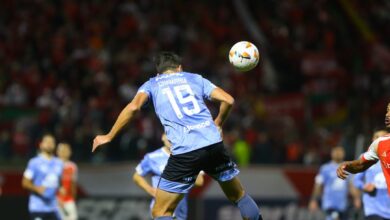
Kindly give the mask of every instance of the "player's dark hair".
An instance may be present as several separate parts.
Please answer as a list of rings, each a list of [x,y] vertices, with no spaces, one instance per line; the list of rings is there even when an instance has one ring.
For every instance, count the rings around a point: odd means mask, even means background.
[[[45,138],[47,136],[55,138],[54,134],[49,132],[45,132],[41,135],[41,139],[39,140],[43,140],[43,138]]]
[[[157,54],[154,58],[154,60],[156,67],[158,73],[162,73],[168,70],[177,68],[178,67],[181,65],[181,57],[176,54],[172,52],[169,52],[165,51]]]

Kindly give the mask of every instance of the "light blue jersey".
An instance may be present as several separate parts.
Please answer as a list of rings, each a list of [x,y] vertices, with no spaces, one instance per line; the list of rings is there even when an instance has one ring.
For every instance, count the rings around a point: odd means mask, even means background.
[[[156,113],[165,129],[168,139],[172,143],[171,150],[173,155],[181,154],[199,149],[222,141],[221,136],[203,99],[210,99],[211,92],[217,87],[206,79],[199,75],[185,72],[169,74],[161,74],[152,78],[146,82],[139,88],[138,92],[146,93],[153,102]]]
[[[379,215],[383,218],[390,219],[390,197],[387,191],[387,187],[385,177],[382,170],[380,163],[377,163],[364,172],[356,174],[354,178],[354,184],[358,189],[362,190],[365,184],[370,183],[374,184],[376,188],[376,192],[373,195],[363,192],[362,201],[363,199],[364,210],[365,216],[375,215]]]
[[[322,206],[322,210],[334,210],[338,211],[343,212],[345,211],[347,207],[349,187],[349,181],[345,181],[337,177],[336,171],[338,167],[338,164],[334,162],[330,162],[321,166],[319,172],[316,177],[315,182],[318,184],[323,185]]]
[[[151,175],[151,179],[153,188],[157,188],[158,184],[160,180],[160,177],[167,163],[169,158],[169,154],[161,148],[156,150],[145,155],[142,161],[137,165],[136,170],[137,174],[142,176]],[[187,193],[179,203],[175,210],[174,216],[179,220],[183,220],[187,219],[188,207],[188,195]],[[154,203],[154,198],[153,198],[149,207],[152,208]]]
[[[48,159],[40,155],[35,157],[30,160],[26,169],[24,173],[24,177],[31,180],[34,185],[38,186],[42,186],[46,188],[46,189],[42,197],[34,193],[31,193],[29,199],[29,212],[57,212],[57,205],[56,194],[58,190],[60,185],[60,181],[63,169],[63,165],[62,161],[55,157]]]

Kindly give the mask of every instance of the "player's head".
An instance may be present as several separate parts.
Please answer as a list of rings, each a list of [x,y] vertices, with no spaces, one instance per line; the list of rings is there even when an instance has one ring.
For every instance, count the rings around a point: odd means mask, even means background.
[[[389,133],[385,130],[378,130],[376,131],[375,131],[373,135],[372,140],[373,141],[380,137],[385,135]]]
[[[44,134],[39,144],[39,147],[41,151],[49,154],[54,154],[55,146],[55,139],[53,135],[51,134]]]
[[[70,159],[72,152],[70,144],[66,143],[59,143],[57,149],[57,155],[60,159],[65,160],[65,161]]]
[[[158,73],[163,73],[169,71],[178,72],[182,71],[181,60],[180,56],[172,52],[159,52],[154,58],[154,60],[156,67]]]
[[[337,146],[333,148],[331,152],[331,156],[332,160],[338,163],[342,162],[344,160],[345,152],[343,147],[341,146]]]
[[[168,136],[164,133],[163,132],[161,139],[164,145],[164,146],[169,147],[171,146],[171,144],[167,137]]]
[[[388,103],[387,108],[387,110],[385,118],[385,124],[387,128],[390,128],[390,103]]]

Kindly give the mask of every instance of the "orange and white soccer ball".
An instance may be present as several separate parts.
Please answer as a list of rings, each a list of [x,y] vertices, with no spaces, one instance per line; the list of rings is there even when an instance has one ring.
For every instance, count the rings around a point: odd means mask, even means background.
[[[246,41],[242,41],[232,45],[234,46],[230,49],[229,56],[229,60],[232,65],[239,71],[243,72],[251,70],[255,67],[256,67],[259,61],[260,57],[259,52],[256,46],[250,42]]]

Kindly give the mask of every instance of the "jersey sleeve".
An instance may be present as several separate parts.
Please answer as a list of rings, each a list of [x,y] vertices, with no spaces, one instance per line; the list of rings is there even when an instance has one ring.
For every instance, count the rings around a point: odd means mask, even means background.
[[[137,93],[141,93],[139,92],[146,93],[148,96],[150,100],[151,97],[151,88],[150,81],[146,81],[138,90]]]
[[[315,183],[319,185],[323,185],[326,179],[326,175],[324,167],[322,166],[320,169],[320,170],[316,176],[315,179]]]
[[[203,97],[209,100],[211,99],[211,95],[212,91],[217,87],[207,79],[206,79],[202,77],[201,76],[203,87]]]
[[[25,171],[24,172],[23,177],[25,177],[27,179],[32,180],[34,177],[36,172],[35,169],[34,162],[31,160],[30,160]]]
[[[151,161],[148,156],[145,156],[143,160],[137,165],[136,169],[136,173],[140,175],[141,176],[145,176],[151,172],[152,170],[152,166]]]
[[[377,152],[378,145],[380,140],[379,141],[379,138],[372,143],[367,151],[363,154],[362,153],[361,159],[365,161],[375,161],[379,160],[379,158]]]

